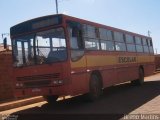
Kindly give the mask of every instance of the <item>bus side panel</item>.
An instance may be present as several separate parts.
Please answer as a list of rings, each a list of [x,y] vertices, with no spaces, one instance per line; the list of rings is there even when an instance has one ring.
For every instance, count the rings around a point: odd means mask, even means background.
[[[126,75],[128,75],[128,77],[127,81],[130,81],[138,79],[139,75],[139,69],[137,65],[138,64],[131,64],[133,65],[128,65],[128,69],[127,70]]]
[[[140,55],[139,54],[138,59],[139,67],[140,65],[143,66],[144,70],[145,77],[146,76],[152,75],[155,71],[155,59],[154,55],[148,56],[150,55]]]
[[[153,55],[150,56],[150,62],[149,60],[150,64],[149,62],[146,69],[147,70],[146,75],[147,76],[152,75],[155,71],[156,67],[155,69],[155,56]]]
[[[114,84],[117,78],[115,68],[117,60],[115,55],[107,55],[105,54],[101,55],[91,52],[89,52],[91,53],[87,55],[87,69],[93,72],[94,71],[99,71],[101,74],[103,82],[103,87],[105,87],[110,86]]]
[[[138,78],[138,72],[137,61],[137,57],[136,53],[129,53],[123,52],[119,52],[118,56],[117,54],[117,59],[118,59],[116,68],[117,74],[117,79],[116,84],[122,83],[125,82],[134,80]]]
[[[148,64],[144,66],[144,70],[145,76],[147,76],[152,75],[155,71],[155,64],[151,63],[153,64],[149,63],[151,64]]]
[[[117,81],[116,82],[117,84],[120,83],[127,81],[127,80],[129,77],[128,73],[127,75],[128,71],[127,73],[127,67],[123,65],[121,65],[117,66],[117,70],[116,68],[117,74]]]
[[[104,88],[107,87],[114,85],[116,80],[117,80],[117,78],[116,69],[114,68],[110,69],[104,70],[102,72],[103,83],[103,86]]]
[[[126,63],[125,65],[117,67],[117,78],[118,78],[116,82],[117,84],[125,82],[134,80],[138,78],[138,68],[136,64],[130,64],[132,65],[128,64],[128,66]]]
[[[71,81],[72,81],[71,85],[72,89],[72,95],[83,94],[88,92],[89,88],[88,84],[89,82],[89,80],[87,78],[86,65],[86,61],[85,56],[79,60],[75,62],[72,62],[71,60]]]

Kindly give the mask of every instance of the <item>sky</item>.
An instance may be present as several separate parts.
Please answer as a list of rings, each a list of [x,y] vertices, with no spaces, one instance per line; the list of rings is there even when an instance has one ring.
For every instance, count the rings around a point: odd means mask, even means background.
[[[155,53],[160,53],[160,0],[58,0],[59,6],[59,13],[61,13],[88,20],[110,26],[118,28],[137,33],[144,35],[148,35],[148,31],[150,31],[150,34],[153,40],[154,48]],[[10,27],[21,22],[34,18],[38,17],[43,16],[54,14],[56,13],[55,4],[55,0],[1,0],[0,3],[0,34],[5,33],[9,33],[10,31]],[[0,43],[2,43],[2,38],[0,35]],[[9,35],[8,38],[9,40]]]

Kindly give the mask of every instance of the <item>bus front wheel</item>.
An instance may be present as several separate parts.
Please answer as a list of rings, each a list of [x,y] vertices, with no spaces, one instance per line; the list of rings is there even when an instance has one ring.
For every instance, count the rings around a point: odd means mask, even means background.
[[[87,95],[87,101],[91,101],[92,102],[98,99],[102,94],[102,86],[100,80],[100,79],[96,74],[92,74],[94,75],[91,75],[90,79],[89,88],[89,93]]]

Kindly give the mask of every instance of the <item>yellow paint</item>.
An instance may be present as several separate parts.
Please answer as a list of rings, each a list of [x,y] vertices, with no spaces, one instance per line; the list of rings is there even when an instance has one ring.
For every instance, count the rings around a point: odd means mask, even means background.
[[[150,60],[151,62],[155,62],[155,56],[150,56]]]
[[[75,68],[86,67],[86,60],[84,55],[81,59],[75,62],[72,62],[71,60],[71,68]]]
[[[149,62],[154,62],[154,56],[138,56],[138,63],[141,63],[146,62],[144,63]]]
[[[87,56],[87,66],[91,67],[94,66],[100,66],[109,65],[113,65],[117,63],[118,62],[116,56],[102,56],[99,55],[95,56]]]
[[[111,65],[120,64],[130,64],[128,63],[119,63],[119,57],[135,57],[133,56],[119,56],[121,55],[116,56],[112,56],[112,55],[109,56],[105,55],[107,56],[102,55],[104,56],[100,55],[87,55],[85,58],[85,56],[80,59],[79,61],[73,62],[71,60],[71,68],[75,68],[86,67],[86,58],[87,60],[87,65],[88,67],[101,66]],[[155,57],[153,56],[149,56],[146,55],[142,56],[135,56],[137,61],[138,62],[130,62],[133,63],[141,63],[146,62],[144,63],[149,62],[154,62]]]

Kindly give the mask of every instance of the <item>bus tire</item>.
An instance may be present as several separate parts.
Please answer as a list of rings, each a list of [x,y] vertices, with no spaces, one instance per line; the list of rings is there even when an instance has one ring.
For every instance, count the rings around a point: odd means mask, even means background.
[[[57,95],[54,95],[50,96],[43,96],[44,98],[48,103],[49,104],[55,104],[57,99],[58,99],[58,96]]]
[[[102,94],[102,86],[100,81],[100,77],[99,79],[98,75],[94,74],[92,74],[90,78],[89,89],[89,93],[87,95],[87,101],[92,102],[98,99],[98,97],[99,99]]]
[[[131,81],[132,84],[138,86],[142,85],[144,82],[144,72],[142,68],[139,68],[139,78],[137,80]]]

